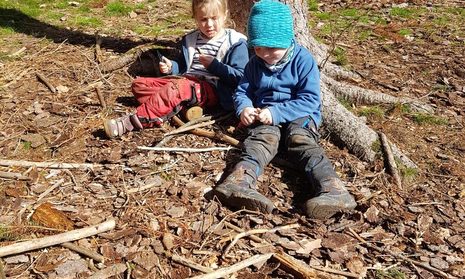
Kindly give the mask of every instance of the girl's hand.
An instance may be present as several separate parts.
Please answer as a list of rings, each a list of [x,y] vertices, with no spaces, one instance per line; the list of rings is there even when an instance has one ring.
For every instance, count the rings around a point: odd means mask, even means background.
[[[271,125],[273,122],[271,113],[269,109],[267,108],[263,109],[261,109],[258,114],[256,118],[257,118],[257,120],[266,125]]]
[[[160,61],[159,64],[159,69],[162,74],[171,74],[172,72],[172,62],[167,58],[163,56]]]
[[[255,122],[258,114],[257,109],[256,109],[252,107],[247,107],[243,109],[240,116],[240,120],[243,125],[248,126]]]
[[[201,64],[205,67],[206,70],[215,58],[213,56],[201,54],[199,56],[199,60]]]

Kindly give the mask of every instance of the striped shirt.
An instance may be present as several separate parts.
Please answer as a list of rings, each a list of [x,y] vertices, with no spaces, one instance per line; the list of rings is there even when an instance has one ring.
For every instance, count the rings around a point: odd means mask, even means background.
[[[185,74],[195,76],[200,76],[205,78],[208,80],[215,76],[207,70],[199,61],[199,54],[208,55],[216,57],[221,46],[225,42],[226,38],[226,34],[220,37],[215,39],[211,39],[205,38],[199,33],[196,43],[195,50],[196,48],[193,58],[192,64],[189,69]]]

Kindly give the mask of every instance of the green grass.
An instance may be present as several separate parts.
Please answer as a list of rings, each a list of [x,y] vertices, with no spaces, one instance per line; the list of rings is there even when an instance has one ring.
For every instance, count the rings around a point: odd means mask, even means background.
[[[109,15],[114,16],[124,16],[128,14],[132,11],[134,10],[134,6],[126,4],[122,1],[114,1],[116,2],[111,2],[107,4],[106,9],[106,11]]]
[[[358,114],[361,116],[363,116],[371,118],[381,118],[384,116],[385,112],[381,107],[377,106],[371,106],[367,107],[364,107],[359,110]]]
[[[340,47],[336,47],[333,51],[333,54],[336,59],[336,64],[343,66],[347,65],[348,63],[347,55],[346,54],[346,50]]]
[[[392,268],[386,271],[378,270],[376,272],[375,278],[378,279],[403,279],[407,278],[405,274],[397,269],[398,268]]]
[[[412,35],[413,33],[413,31],[411,29],[407,28],[403,28],[399,30],[399,34],[403,36],[405,36]]]
[[[26,141],[22,143],[22,146],[25,151],[31,150],[32,146],[32,143],[28,141]]]
[[[74,18],[74,24],[78,26],[85,27],[98,27],[103,25],[103,23],[100,19],[92,17],[82,16],[79,15]]]
[[[448,124],[448,120],[445,118],[440,117],[429,114],[423,113],[417,113],[411,115],[413,121],[420,125],[424,125],[428,124],[433,125],[446,125]]]
[[[0,242],[3,241],[12,241],[17,239],[17,237],[13,234],[10,231],[5,225],[1,224],[0,225]]]
[[[416,14],[414,10],[413,9],[405,8],[394,7],[389,12],[391,16],[396,17],[407,19],[407,18],[411,18]]]
[[[308,0],[307,2],[309,11],[318,11],[318,4],[317,0]]]

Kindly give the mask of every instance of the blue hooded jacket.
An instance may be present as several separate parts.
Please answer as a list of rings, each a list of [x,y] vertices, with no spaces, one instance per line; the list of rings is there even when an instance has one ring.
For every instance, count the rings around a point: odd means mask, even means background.
[[[239,82],[243,76],[245,66],[249,59],[249,55],[247,43],[245,35],[238,32],[233,29],[225,29],[227,37],[226,41],[220,48],[216,57],[209,66],[207,70],[219,78],[214,84],[220,104],[225,110],[233,110],[233,101],[232,96]],[[183,59],[179,63],[175,61],[170,61],[173,63],[172,70],[172,75],[181,75],[185,73],[192,63],[196,44],[197,37],[200,31],[196,30],[182,37],[182,49]]]
[[[236,111],[236,115],[239,117],[244,108],[249,107],[268,108],[272,114],[273,125],[278,125],[290,122],[299,118],[309,116],[315,121],[316,125],[320,125],[321,119],[320,78],[317,63],[307,49],[295,43],[295,48],[291,58],[283,67],[276,71],[272,71],[266,66],[264,61],[257,56],[253,56],[250,60],[245,69],[244,77],[242,78],[234,96],[234,103]]]

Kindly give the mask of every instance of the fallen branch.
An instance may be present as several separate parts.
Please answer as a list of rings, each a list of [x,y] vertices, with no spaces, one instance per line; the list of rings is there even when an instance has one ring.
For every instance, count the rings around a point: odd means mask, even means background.
[[[64,242],[66,243],[62,243],[61,246],[76,252],[80,254],[84,255],[98,262],[104,262],[104,257],[101,255],[95,252],[88,249],[74,244],[69,242]]]
[[[16,180],[24,180],[22,181],[32,180],[27,176],[25,176],[20,173],[8,172],[6,172],[0,171],[0,178]]]
[[[51,84],[47,78],[38,72],[36,72],[36,75],[39,80],[40,81],[45,84],[52,93],[56,93],[56,88]]]
[[[122,68],[127,65],[133,62],[145,52],[148,51],[153,48],[160,47],[156,44],[150,43],[151,44],[146,44],[140,45],[134,48],[133,48],[121,56],[117,58],[105,62],[101,64],[100,68],[103,73],[108,73],[115,70]]]
[[[127,268],[126,264],[120,263],[118,263],[97,272],[88,278],[89,279],[105,279],[114,276],[116,276],[126,271],[128,269]]]
[[[385,158],[388,165],[388,169],[389,169],[391,174],[393,177],[395,183],[401,190],[402,188],[402,181],[400,177],[396,163],[389,143],[387,138],[385,134],[379,131],[379,135],[380,139],[383,149],[386,158]]]
[[[383,249],[372,244],[364,239],[351,228],[348,228],[352,236],[353,236],[357,239],[363,244],[372,249],[375,250],[380,253],[383,254],[387,253],[395,258],[408,262],[411,264],[417,265],[433,273],[442,277],[443,278],[458,278],[456,277],[448,274],[425,263],[414,260],[411,259],[405,256],[393,252],[387,248]]]
[[[80,169],[85,170],[89,169],[92,170],[95,168],[99,168],[103,166],[101,165],[82,163],[67,163],[45,162],[34,162],[28,161],[6,160],[0,160],[0,165],[8,167],[13,166],[25,167],[29,168],[34,166],[38,168],[61,169]]]
[[[222,133],[209,131],[202,129],[198,128],[191,131],[194,134],[199,136],[203,136],[209,138],[220,140],[229,144],[236,147],[240,147],[241,143],[236,139]],[[176,116],[172,118],[176,125],[180,126],[184,125],[184,122]]]
[[[84,238],[98,234],[112,229],[115,227],[116,223],[114,219],[109,220],[104,222],[96,225],[74,230],[56,235],[44,237],[42,238],[16,243],[8,246],[0,247],[0,257],[2,257],[21,253],[51,246]]]
[[[214,270],[208,267],[203,266],[178,255],[173,254],[171,257],[171,259],[175,262],[179,263],[196,270],[206,273],[210,273],[214,271]]]
[[[210,273],[193,277],[190,278],[193,279],[213,279],[225,277],[228,275],[254,264],[266,261],[273,256],[273,253],[269,253],[267,254],[255,255],[243,261],[237,263],[231,266],[223,268],[221,268]]]
[[[191,148],[171,147],[154,147],[138,146],[137,148],[141,150],[147,150],[159,152],[175,152],[196,153],[204,152],[221,151],[228,151],[235,148],[230,146],[226,147],[219,147],[199,148]]]
[[[243,232],[238,233],[231,242],[226,248],[223,254],[223,259],[226,257],[229,252],[229,251],[235,244],[241,238],[252,235],[256,234],[271,233],[282,230],[291,229],[296,228],[300,226],[299,224],[289,224],[291,225],[286,225],[277,227],[270,229],[255,229]]]

